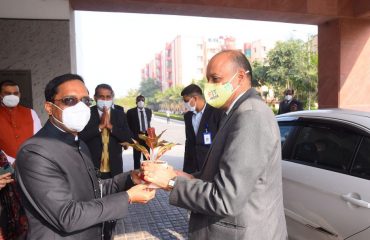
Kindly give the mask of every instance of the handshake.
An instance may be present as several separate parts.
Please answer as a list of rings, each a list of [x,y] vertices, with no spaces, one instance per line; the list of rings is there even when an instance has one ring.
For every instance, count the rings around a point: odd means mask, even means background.
[[[173,167],[166,164],[161,161],[144,161],[141,166],[141,170],[134,170],[130,173],[132,181],[137,185],[127,190],[129,197],[130,203],[146,203],[155,197],[156,188],[160,188],[165,190],[169,190],[173,187],[169,185],[170,181],[177,177],[179,171],[174,170]]]

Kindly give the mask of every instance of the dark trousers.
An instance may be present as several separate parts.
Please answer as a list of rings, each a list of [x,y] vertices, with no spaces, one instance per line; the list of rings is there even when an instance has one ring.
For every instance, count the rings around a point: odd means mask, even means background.
[[[140,161],[142,153],[140,151],[134,150],[133,151],[134,165],[134,169],[140,169]],[[144,146],[145,146],[148,151],[149,152],[150,152],[150,148],[146,145],[144,141],[140,140],[139,139],[139,143]],[[143,158],[146,159],[146,158],[143,154]]]
[[[103,240],[109,240],[113,239],[114,236],[113,235],[116,224],[116,221],[114,220],[110,220],[112,221],[108,221],[104,222],[104,229],[103,227],[104,236]]]
[[[109,240],[113,239],[112,233],[113,233],[115,228],[116,222],[115,220],[110,220],[112,221],[108,221],[104,222],[103,226],[103,230],[104,238],[101,239],[103,240]],[[97,171],[97,176],[101,179],[107,179],[112,178],[111,172],[104,173],[99,171]]]

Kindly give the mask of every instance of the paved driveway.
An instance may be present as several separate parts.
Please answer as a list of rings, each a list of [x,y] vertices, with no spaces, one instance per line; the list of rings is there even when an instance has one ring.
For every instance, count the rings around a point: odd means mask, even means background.
[[[156,194],[156,198],[147,204],[133,204],[129,206],[129,215],[117,222],[116,233],[115,240],[158,240],[187,239],[188,215],[186,210],[172,206],[168,204],[168,192],[159,189]],[[182,169],[183,161],[185,134],[184,126],[183,122],[177,121],[171,121],[168,125],[166,119],[154,117],[152,121],[152,126],[156,128],[157,135],[162,131],[167,129],[162,138],[168,141],[182,144],[175,147],[162,158],[175,168]],[[133,169],[133,165],[132,150],[130,149],[123,152],[124,172]]]

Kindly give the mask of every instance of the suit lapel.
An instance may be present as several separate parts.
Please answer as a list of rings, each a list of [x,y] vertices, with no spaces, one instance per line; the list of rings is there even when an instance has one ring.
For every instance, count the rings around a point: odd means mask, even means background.
[[[97,119],[98,123],[100,120],[100,118],[99,113],[97,107],[98,106],[95,106],[91,107],[92,111],[91,110],[92,115],[91,118],[93,119]]]
[[[235,111],[241,104],[242,103],[249,98],[253,97],[257,97],[258,95],[255,89],[253,88],[251,88],[240,97],[234,105],[229,113],[225,116],[223,116],[227,119],[222,119],[222,123],[211,145],[209,150],[208,151],[206,158],[202,167],[202,173],[204,168],[204,167],[207,163],[209,158],[209,155],[212,150],[212,149],[216,142],[220,141],[218,136],[223,128],[224,128],[229,120],[232,116]]]
[[[151,113],[149,109],[148,108],[144,108],[145,110],[147,124],[147,128],[152,127],[150,126],[151,118]]]
[[[242,103],[249,98],[255,97],[259,96],[254,88],[252,88],[247,91],[239,98],[230,111],[225,117],[227,118],[222,120],[222,124],[220,127],[219,131],[223,128],[232,116],[235,111],[241,104]]]
[[[134,109],[134,116],[136,124],[137,130],[137,132],[140,132],[140,122],[138,114],[138,109],[136,106]]]
[[[192,113],[189,112],[189,115],[188,113],[184,115],[184,118],[186,125],[190,131],[194,140],[196,137],[192,123]]]
[[[202,117],[200,120],[198,131],[197,136],[196,134],[197,142],[203,142],[203,133],[206,127],[207,122],[210,114],[211,114],[211,111],[207,103],[205,110],[204,108],[204,111]],[[209,128],[209,126],[207,127]],[[209,131],[209,129],[207,130]]]
[[[203,113],[201,119],[198,130],[197,135],[197,139],[200,135],[202,138],[202,135],[205,129],[207,123],[206,122],[211,112],[208,104],[207,104]],[[209,129],[208,130],[209,132]]]

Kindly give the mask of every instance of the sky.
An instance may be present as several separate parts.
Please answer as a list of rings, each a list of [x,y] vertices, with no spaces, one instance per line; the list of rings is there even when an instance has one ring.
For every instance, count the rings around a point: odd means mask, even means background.
[[[234,36],[237,41],[250,42],[261,39],[268,41],[286,40],[292,38],[307,40],[310,35],[317,34],[317,26],[313,25],[294,24],[259,21],[182,16],[168,15],[121,13],[75,11],[75,20],[77,63],[77,73],[83,77],[91,95],[93,95],[95,86],[101,83],[110,84],[115,92],[116,97],[124,97],[130,89],[138,89],[141,79],[141,70],[149,61],[153,59],[155,54],[164,49],[166,43],[172,41],[178,35],[202,37]]]

